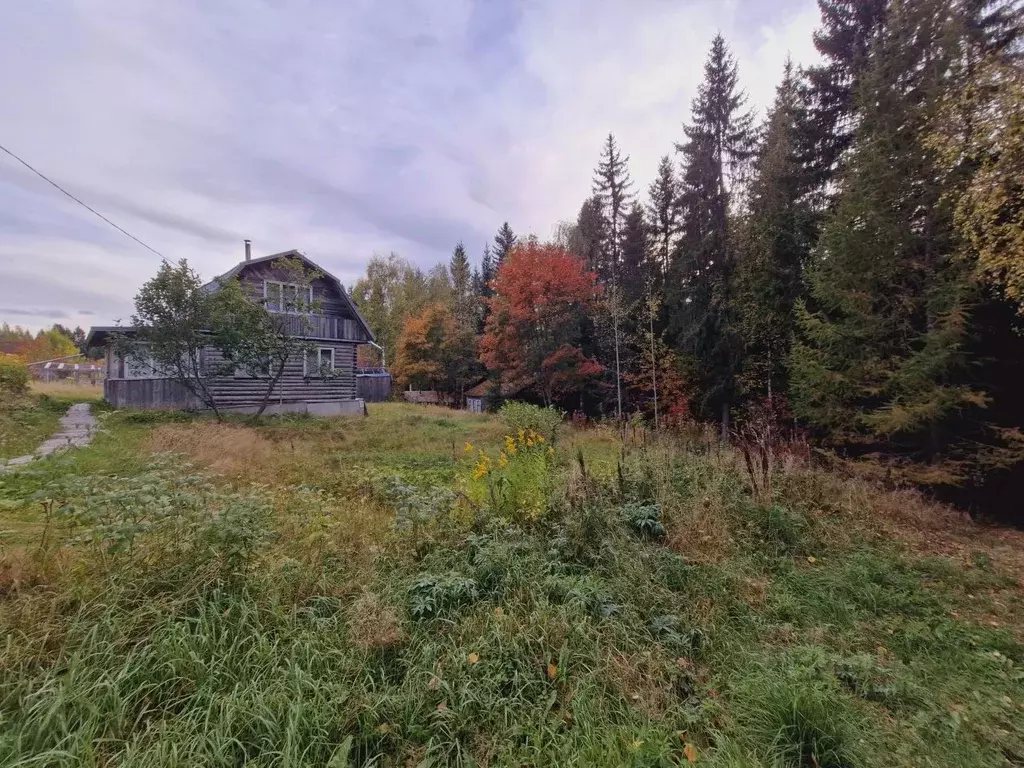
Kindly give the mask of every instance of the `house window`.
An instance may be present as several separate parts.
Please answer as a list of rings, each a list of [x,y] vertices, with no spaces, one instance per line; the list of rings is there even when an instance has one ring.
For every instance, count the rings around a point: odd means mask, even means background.
[[[304,377],[316,377],[327,378],[333,376],[334,368],[334,348],[330,347],[319,347],[306,353],[304,360]]]
[[[265,280],[264,285],[264,296],[266,308],[272,312],[297,314],[309,311],[312,301],[312,286],[285,283]]]

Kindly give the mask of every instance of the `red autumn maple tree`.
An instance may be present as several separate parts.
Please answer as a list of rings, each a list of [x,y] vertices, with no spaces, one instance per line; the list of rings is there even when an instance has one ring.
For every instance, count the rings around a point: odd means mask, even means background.
[[[528,242],[514,248],[506,258],[492,283],[494,294],[489,300],[490,312],[480,347],[481,359],[488,369],[499,373],[504,385],[512,389],[532,387],[549,403],[556,397],[578,390],[591,378],[602,373],[603,367],[595,359],[586,355],[582,347],[583,325],[601,291],[594,273],[587,271],[582,261],[557,245]]]

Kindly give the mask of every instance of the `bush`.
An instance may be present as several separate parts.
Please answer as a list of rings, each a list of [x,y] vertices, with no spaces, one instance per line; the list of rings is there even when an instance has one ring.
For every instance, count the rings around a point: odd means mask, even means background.
[[[519,429],[517,435],[505,435],[503,448],[495,461],[480,449],[473,462],[469,478],[465,480],[466,494],[479,508],[485,509],[504,522],[521,522],[535,520],[547,512],[552,483],[550,470],[555,452],[543,435],[530,429]],[[473,446],[468,442],[465,447],[467,454],[473,454]]]
[[[564,415],[561,411],[552,407],[543,407],[516,401],[509,401],[502,405],[498,412],[500,419],[512,432],[532,431],[544,436],[547,441],[554,443]]]
[[[24,360],[17,356],[0,353],[0,393],[6,396],[15,395],[22,395],[27,392],[29,379],[29,370]]]

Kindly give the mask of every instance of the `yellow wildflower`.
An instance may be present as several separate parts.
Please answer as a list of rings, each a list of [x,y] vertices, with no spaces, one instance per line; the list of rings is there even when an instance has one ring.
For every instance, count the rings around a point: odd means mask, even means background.
[[[467,441],[464,446],[464,453],[468,454],[473,452],[473,445],[469,442]]]
[[[554,448],[553,447],[549,447],[548,450],[548,455],[553,457],[555,454]]]
[[[517,449],[515,440],[512,436],[506,435],[504,440],[505,444],[505,451],[510,455],[514,455]]]
[[[543,435],[537,433],[536,438],[537,442],[542,444],[546,441]]]
[[[501,452],[499,456],[498,465],[501,469],[508,465],[509,461],[508,457],[505,452]]]
[[[525,432],[521,427],[518,431],[518,435],[520,442],[525,442]]]

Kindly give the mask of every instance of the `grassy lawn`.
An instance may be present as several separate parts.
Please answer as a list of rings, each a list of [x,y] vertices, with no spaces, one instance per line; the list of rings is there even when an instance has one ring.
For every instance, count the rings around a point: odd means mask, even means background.
[[[9,639],[0,649],[0,765],[260,765],[402,766],[428,765],[1007,766],[1024,763],[1024,623],[1017,575],[1024,564],[1021,535],[971,524],[907,491],[884,491],[866,481],[787,462],[776,472],[772,501],[754,502],[740,459],[696,436],[619,435],[609,428],[549,430],[438,408],[381,403],[364,419],[271,418],[256,426],[167,414],[105,412],[93,446],[0,478],[0,631]]]

